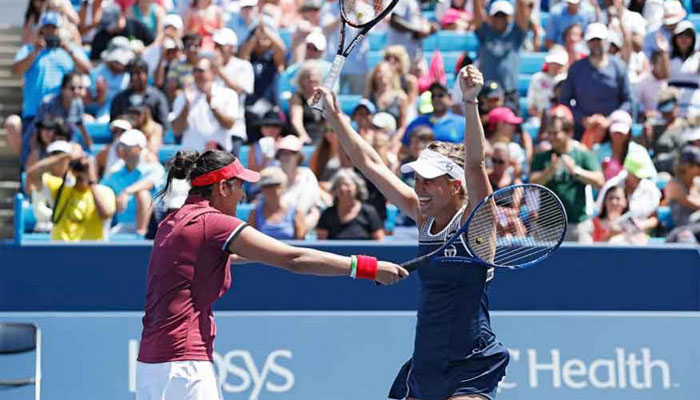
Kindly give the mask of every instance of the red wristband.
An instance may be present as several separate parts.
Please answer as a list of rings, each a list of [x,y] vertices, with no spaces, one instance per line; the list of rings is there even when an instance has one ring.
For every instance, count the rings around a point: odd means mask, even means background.
[[[362,278],[371,280],[375,280],[376,278],[378,267],[377,259],[373,257],[361,255],[357,255],[357,269],[356,278]]]

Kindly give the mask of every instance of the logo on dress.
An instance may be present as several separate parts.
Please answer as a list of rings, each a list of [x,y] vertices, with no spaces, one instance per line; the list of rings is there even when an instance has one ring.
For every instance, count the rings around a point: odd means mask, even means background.
[[[457,250],[454,245],[451,245],[444,249],[444,256],[447,257],[455,257],[457,254]]]

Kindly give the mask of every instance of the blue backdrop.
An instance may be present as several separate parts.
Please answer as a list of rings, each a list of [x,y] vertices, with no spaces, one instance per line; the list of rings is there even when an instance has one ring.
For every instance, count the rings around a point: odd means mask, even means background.
[[[521,271],[498,271],[491,290],[492,310],[674,310],[681,311],[700,310],[700,253],[697,247],[668,246],[620,247],[590,247],[565,244],[555,255],[540,265]],[[145,293],[145,276],[151,245],[145,242],[132,244],[94,244],[68,245],[47,243],[18,246],[11,244],[0,245],[0,311],[142,311]],[[353,281],[347,278],[323,278],[295,275],[278,269],[253,265],[233,266],[234,283],[232,289],[215,305],[218,310],[415,310],[417,283],[415,277],[393,287],[377,287],[366,281]],[[326,242],[312,243],[312,247],[343,254],[369,253],[383,259],[399,262],[412,257],[417,250],[413,244],[391,243]]]

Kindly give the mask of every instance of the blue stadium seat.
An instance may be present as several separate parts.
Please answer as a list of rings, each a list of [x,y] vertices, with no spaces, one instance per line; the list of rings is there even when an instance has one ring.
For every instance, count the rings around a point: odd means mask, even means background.
[[[247,221],[249,216],[251,212],[254,208],[255,207],[254,203],[239,203],[236,209],[236,217],[244,221]]]
[[[250,147],[247,145],[242,145],[240,148],[238,157],[240,162],[246,167],[248,166],[248,158],[250,150]]]
[[[383,52],[384,51],[381,50],[377,51],[370,51],[368,57],[368,65],[370,70],[372,70],[377,64],[383,60]]]
[[[533,141],[536,140],[539,132],[540,127],[538,125],[527,122],[521,125],[523,132],[528,133],[533,140]]]
[[[541,12],[540,15],[540,23],[542,27],[546,29],[549,20],[549,16],[550,17],[548,12]]]
[[[356,106],[360,101],[363,97],[360,95],[346,95],[340,94],[338,98],[342,109],[345,114],[350,115]]]
[[[634,123],[636,124],[633,124],[631,129],[632,137],[636,138],[641,136],[643,133],[643,124],[639,123]]]
[[[700,31],[700,15],[699,13],[695,13],[693,14],[689,14],[688,16],[688,20],[692,22],[694,24],[696,31]]]
[[[478,50],[479,43],[476,35],[472,32],[441,31],[436,34],[438,43],[438,49],[443,52],[452,51],[457,51],[462,52],[467,51],[469,52]]]
[[[422,16],[427,19],[431,21],[436,21],[435,12],[436,11],[430,10],[425,10],[423,11],[422,12]]]
[[[522,74],[533,74],[541,71],[544,64],[546,53],[544,52],[523,52],[521,55],[519,72]]]
[[[374,50],[375,51],[384,49],[386,46],[386,33],[371,33],[366,37],[369,42],[370,51]]]
[[[173,144],[174,145],[168,145],[164,144],[161,148],[158,155],[159,157],[159,161],[164,164],[169,160],[175,155],[177,151],[181,149],[181,147],[182,146]]]
[[[529,109],[527,99],[526,97],[521,97],[519,98],[519,102],[520,116],[525,119],[526,119],[531,116],[529,114]]]
[[[173,131],[170,129],[164,133],[163,139],[163,143],[166,144],[174,144],[176,143],[176,139]]]
[[[279,30],[279,34],[284,43],[288,50],[291,48],[291,42],[292,32],[291,32],[287,30]],[[241,40],[243,40],[242,37]]]
[[[519,74],[518,76],[517,87],[519,93],[521,97],[526,97],[530,82],[533,76],[524,74]]]
[[[673,228],[674,224],[671,212],[670,207],[666,206],[658,206],[656,213],[659,221],[663,227],[669,230]]]
[[[391,232],[394,230],[396,223],[396,219],[399,213],[399,209],[393,204],[388,204],[386,208],[387,215],[384,228],[386,232]]]
[[[425,52],[431,52],[438,48],[438,39],[437,34],[434,34],[423,39],[422,43],[422,47]]]
[[[94,143],[110,143],[112,140],[109,124],[110,123],[90,122],[85,123],[85,127],[88,133],[93,140]]]

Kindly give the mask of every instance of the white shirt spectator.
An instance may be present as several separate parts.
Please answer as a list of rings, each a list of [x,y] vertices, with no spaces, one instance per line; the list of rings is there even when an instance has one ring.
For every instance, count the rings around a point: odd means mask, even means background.
[[[282,196],[282,201],[288,204],[295,204],[297,208],[302,210],[307,213],[320,201],[320,193],[318,181],[313,173],[309,168],[301,166],[297,168],[297,173],[294,182],[289,182],[287,187]]]
[[[630,215],[635,218],[645,218],[651,216],[659,206],[661,198],[661,193],[654,182],[649,179],[642,179],[633,193],[628,195],[628,207]],[[598,195],[597,202],[597,209],[601,211],[603,204],[602,204],[606,191],[615,186],[624,186],[624,182],[629,172],[624,168],[619,174],[612,178],[603,186]]]
[[[233,114],[237,120],[240,108],[228,106],[232,104],[239,104],[238,94],[231,89],[213,84],[211,106],[207,102],[206,95],[195,88],[195,95],[189,110],[187,118],[187,127],[182,136],[182,149],[201,151],[205,151],[207,142],[214,140],[226,151],[230,151],[232,147],[231,138],[234,128],[228,129],[222,128],[212,111],[211,107],[224,109]],[[183,111],[186,101],[185,96],[183,92],[174,100],[173,110],[169,117],[172,122]]]
[[[527,103],[529,108],[534,108],[538,110],[548,110],[550,107],[552,93],[554,86],[554,77],[545,72],[540,71],[533,75],[527,93]]]
[[[658,97],[660,92],[668,87],[668,81],[664,79],[661,80],[657,79],[651,72],[644,76],[636,86],[637,98],[644,108],[645,113],[646,112],[656,111],[658,102]]]
[[[680,115],[683,116],[690,114],[694,116],[700,108],[700,90],[687,87],[689,85],[695,85],[695,87],[700,87],[700,51],[696,51],[684,61],[677,57],[670,60],[670,73],[669,84],[674,87],[674,83],[681,84],[686,87],[679,87],[679,97]]]
[[[249,61],[234,57],[231,58],[224,68],[224,72],[227,76],[232,78],[244,90],[238,96],[238,101],[239,105],[237,113],[236,121],[231,131],[231,134],[244,140],[247,140],[244,106],[245,100],[247,94],[252,94],[254,89],[254,73],[252,65]],[[218,81],[223,87],[223,82]]]
[[[410,32],[401,32],[390,27],[389,27],[387,35],[387,46],[396,45],[401,45],[405,47],[412,61],[417,52],[421,47],[421,39],[415,39]],[[396,14],[407,21],[414,26],[419,26],[423,21],[420,6],[417,0],[401,0],[395,7],[392,12],[392,14]]]

